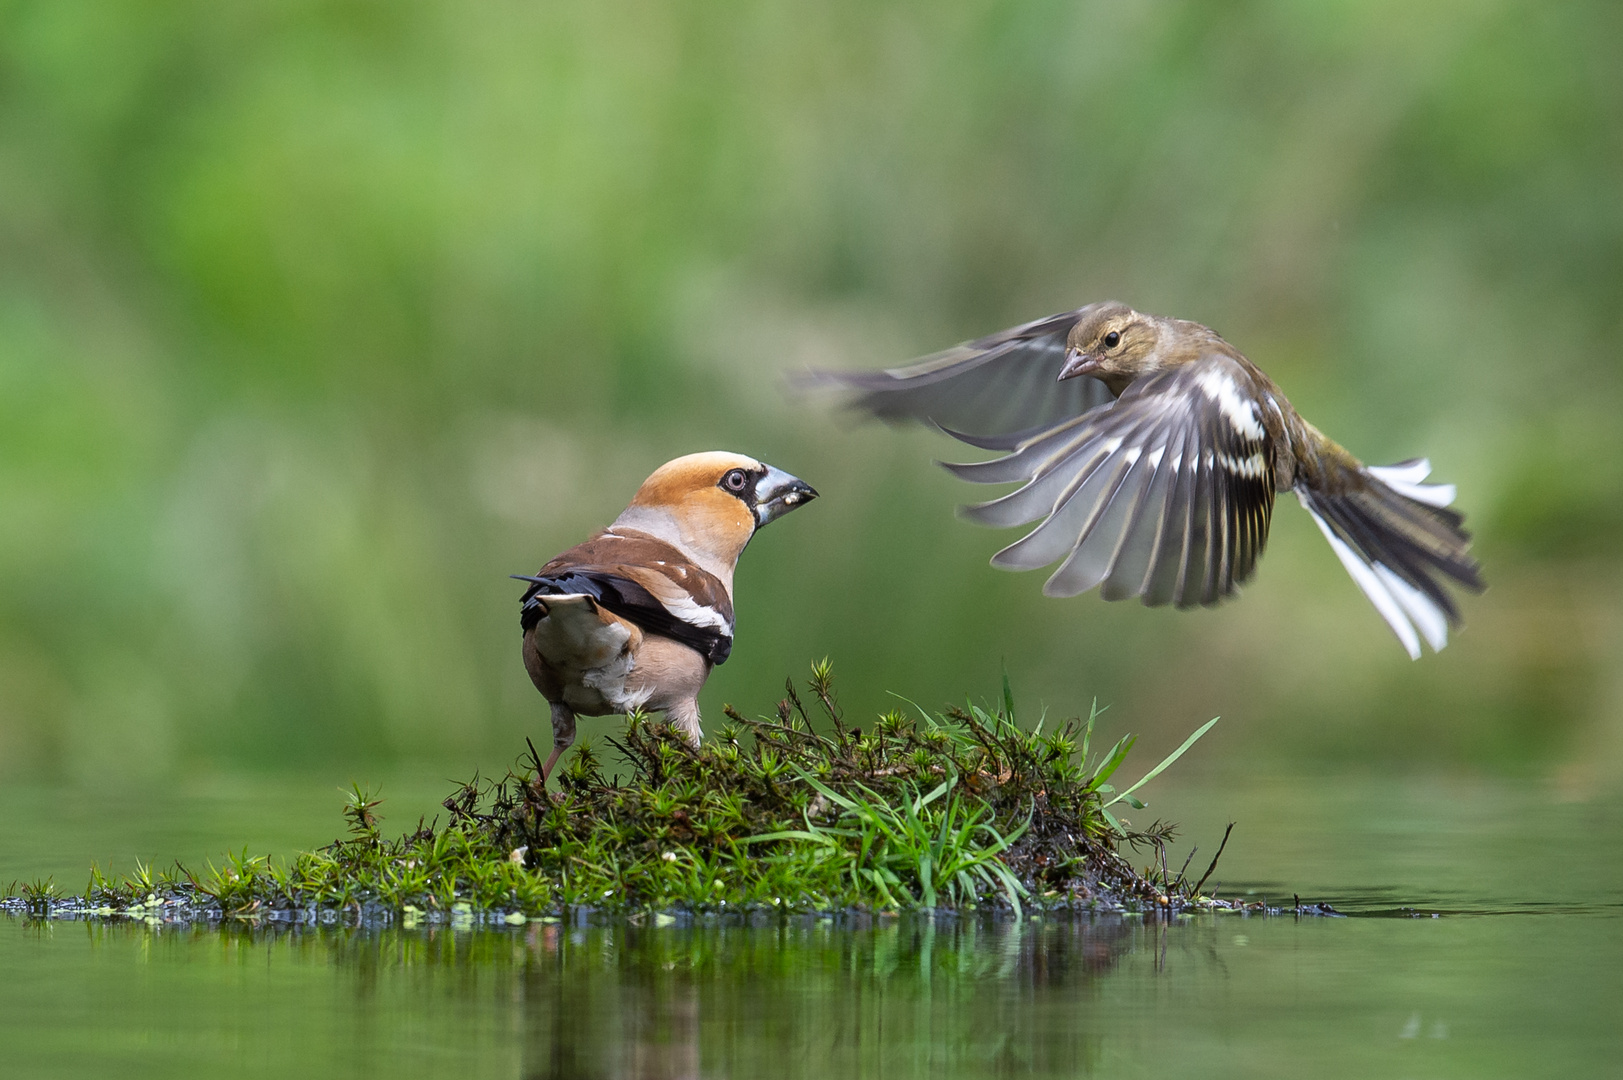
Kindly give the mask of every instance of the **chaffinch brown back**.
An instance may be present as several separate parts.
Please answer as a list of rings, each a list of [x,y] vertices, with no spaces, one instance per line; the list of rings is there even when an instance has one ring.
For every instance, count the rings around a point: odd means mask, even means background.
[[[535,685],[552,707],[553,749],[541,772],[544,784],[560,756],[575,740],[575,716],[626,713],[638,708],[665,711],[671,722],[697,747],[701,733],[697,696],[712,667],[726,661],[732,649],[734,625],[732,589],[736,560],[759,528],[818,495],[809,485],[787,473],[742,455],[713,451],[678,458],[656,469],[611,526],[549,561],[536,575],[512,575],[531,584],[520,599],[524,663]]]
[[[1003,498],[964,508],[966,518],[995,527],[1042,523],[991,559],[999,567],[1028,570],[1063,560],[1043,589],[1050,596],[1071,596],[1099,585],[1106,600],[1140,596],[1145,604],[1212,605],[1250,577],[1265,544],[1276,491],[1294,491],[1339,558],[1413,658],[1420,657],[1420,637],[1440,650],[1460,616],[1443,580],[1477,591],[1484,587],[1458,512],[1448,509],[1454,486],[1424,484],[1430,463],[1417,459],[1386,467],[1367,467],[1299,416],[1276,385],[1234,347],[1204,325],[1140,313],[1118,302],[1102,302],[1042,319],[925,358],[907,367],[872,373],[818,373],[812,381],[852,390],[854,406],[889,420],[929,420],[968,444],[1004,454],[990,461],[945,467],[970,482],[1023,484]]]

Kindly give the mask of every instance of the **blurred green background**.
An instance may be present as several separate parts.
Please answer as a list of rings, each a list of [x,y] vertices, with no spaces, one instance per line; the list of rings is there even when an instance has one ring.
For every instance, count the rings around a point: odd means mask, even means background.
[[[1024,705],[1065,714],[1110,702],[1109,721],[1164,751],[1211,714],[1226,717],[1201,754],[1248,770],[1420,769],[1549,774],[1579,792],[1623,778],[1623,82],[1623,9],[1614,3],[1140,2],[701,4],[646,2],[4,0],[0,5],[0,777],[117,783],[255,771],[500,770],[530,734],[546,747],[546,709],[519,665],[515,572],[526,572],[612,518],[649,470],[681,452],[735,448],[804,476],[825,496],[756,539],[738,573],[739,646],[702,698],[711,723],[725,701],[763,713],[812,658],[831,655],[851,712],[992,693],[1005,666]],[[1104,297],[1214,325],[1266,369],[1313,422],[1372,463],[1429,454],[1439,480],[1458,482],[1491,590],[1464,603],[1468,626],[1441,655],[1411,664],[1298,508],[1282,500],[1269,553],[1241,602],[1191,614],[1040,596],[1042,576],[995,573],[985,559],[1011,538],[954,521],[952,505],[980,495],[930,465],[954,446],[929,434],[855,425],[782,393],[783,374],[804,366],[880,367],[1030,318]]]

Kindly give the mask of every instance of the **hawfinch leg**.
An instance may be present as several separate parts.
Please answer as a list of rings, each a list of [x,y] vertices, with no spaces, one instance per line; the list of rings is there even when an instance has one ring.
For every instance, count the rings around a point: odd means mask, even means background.
[[[552,752],[542,768],[541,782],[544,786],[561,754],[574,743],[576,735],[576,722],[575,713],[563,702],[550,702],[553,733],[553,745]]]
[[[679,731],[695,750],[700,747],[702,736],[700,713],[695,698],[671,704],[666,711],[668,721]]]

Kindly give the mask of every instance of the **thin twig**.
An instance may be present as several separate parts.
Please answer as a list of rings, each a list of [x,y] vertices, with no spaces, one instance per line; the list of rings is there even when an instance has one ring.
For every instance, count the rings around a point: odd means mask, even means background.
[[[1186,857],[1185,862],[1181,868],[1177,880],[1180,884],[1185,881],[1185,874],[1189,865],[1198,849],[1198,847],[1193,847]]]
[[[1230,822],[1225,830],[1219,849],[1205,873],[1191,891],[1193,895],[1199,896],[1201,888],[1214,871],[1223,852],[1232,830],[1235,826],[1235,822]]]
[[[754,720],[743,716],[728,707],[724,711],[731,718],[752,728],[778,732],[804,739],[813,740],[832,750],[839,750],[838,746],[832,741],[813,730],[802,730],[764,720]]]
[[[964,724],[986,751],[991,761],[995,774],[1002,772],[1003,762],[998,752],[1002,747],[993,734],[986,731],[973,714],[953,706],[949,710],[949,716]]]

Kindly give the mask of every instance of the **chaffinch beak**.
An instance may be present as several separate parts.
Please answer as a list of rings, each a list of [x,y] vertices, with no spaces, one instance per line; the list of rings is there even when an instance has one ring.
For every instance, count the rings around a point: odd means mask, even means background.
[[[769,465],[764,475],[755,484],[754,513],[758,529],[793,509],[817,497],[817,493],[812,487],[796,477]]]
[[[1065,355],[1065,363],[1058,375],[1058,380],[1062,381],[1081,375],[1091,375],[1099,370],[1101,363],[1099,359],[1076,348],[1068,348]]]

